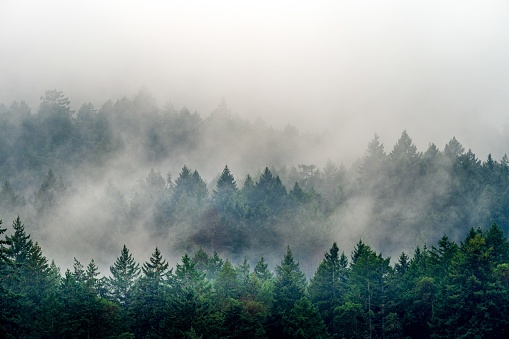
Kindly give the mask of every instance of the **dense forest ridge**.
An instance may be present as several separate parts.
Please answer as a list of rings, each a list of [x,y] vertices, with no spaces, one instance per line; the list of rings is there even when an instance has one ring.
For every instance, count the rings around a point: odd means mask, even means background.
[[[453,138],[441,150],[432,143],[425,152],[419,152],[407,133],[403,132],[390,153],[386,152],[377,135],[369,142],[365,155],[350,168],[329,162],[322,168],[302,164],[301,159],[321,148],[320,139],[304,137],[294,130],[277,131],[260,124],[252,124],[230,114],[224,102],[206,120],[184,108],[178,112],[169,106],[160,111],[147,93],[140,93],[134,98],[107,102],[98,110],[86,103],[77,112],[71,111],[69,101],[60,91],[47,91],[36,115],[22,102],[0,106],[0,177],[3,183],[0,193],[0,213],[10,219],[22,214],[34,235],[54,258],[66,267],[73,266],[67,259],[70,247],[79,258],[98,253],[98,264],[103,268],[115,254],[115,249],[125,243],[142,256],[155,243],[173,257],[202,248],[240,261],[244,256],[259,257],[263,254],[271,264],[276,263],[288,244],[302,260],[301,266],[308,276],[314,272],[331,239],[349,251],[360,237],[386,255],[396,257],[399,250],[412,251],[417,245],[437,242],[444,233],[457,242],[471,229],[497,223],[506,234],[509,229],[509,158],[479,160],[471,150],[466,151],[459,141]],[[217,173],[217,168],[225,169],[207,184],[200,173]],[[167,176],[152,168],[170,170]],[[188,167],[181,164],[195,164],[197,171]],[[235,177],[230,168],[241,175]]]
[[[394,264],[359,239],[349,258],[341,252],[335,242],[326,253],[311,279],[307,280],[289,246],[278,265],[271,271],[262,256],[252,270],[246,258],[241,264],[235,265],[215,252],[211,255],[200,249],[191,256],[186,253],[175,267],[170,268],[157,246],[149,259],[141,267],[125,245],[109,270],[109,275],[102,278],[94,259],[85,267],[75,257],[73,269],[67,269],[63,276],[54,262],[49,263],[37,242],[33,241],[18,216],[12,226],[14,232],[0,238],[0,336],[8,338],[28,337],[139,338],[163,337],[174,338],[363,338],[382,338],[477,337],[506,338],[509,334],[507,308],[509,304],[509,241],[495,223],[486,230],[471,229],[459,245],[444,235],[434,247],[416,247],[412,258],[403,252]],[[0,236],[7,230],[0,228]]]

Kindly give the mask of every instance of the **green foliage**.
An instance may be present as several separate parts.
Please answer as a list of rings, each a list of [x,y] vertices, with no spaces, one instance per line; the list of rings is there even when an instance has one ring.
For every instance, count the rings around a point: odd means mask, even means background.
[[[66,209],[66,198],[73,198],[85,191],[80,183],[103,178],[112,164],[128,153],[131,167],[157,168],[168,159],[191,163],[206,156],[212,163],[205,169],[221,167],[226,155],[248,139],[253,146],[243,148],[241,171],[257,168],[265,169],[247,176],[240,190],[228,166],[224,167],[210,196],[205,182],[198,172],[184,165],[176,180],[166,179],[154,168],[132,188],[132,195],[110,183],[100,203],[105,210],[97,212],[97,222],[117,238],[133,230],[150,230],[173,246],[170,250],[193,250],[201,246],[214,254],[210,255],[201,249],[191,258],[185,256],[174,274],[158,249],[141,270],[125,247],[110,270],[110,276],[102,278],[94,261],[85,267],[78,261],[62,278],[56,264],[49,264],[39,244],[31,239],[18,216],[13,225],[13,233],[0,240],[0,336],[23,337],[122,336],[227,337],[306,336],[304,313],[313,314],[315,306],[331,336],[346,337],[507,337],[509,245],[505,235],[509,229],[509,161],[506,155],[497,161],[490,154],[484,162],[453,137],[442,150],[432,143],[424,153],[420,153],[405,130],[388,155],[377,134],[369,143],[365,156],[350,170],[329,161],[322,171],[313,164],[284,167],[289,145],[298,148],[290,128],[281,136],[231,116],[225,102],[206,120],[184,108],[178,112],[169,106],[160,112],[150,94],[141,91],[135,97],[106,102],[98,111],[88,102],[75,113],[70,109],[70,102],[60,90],[46,91],[36,115],[23,101],[0,107],[0,173],[4,181],[0,193],[0,212],[9,215],[26,214],[25,223],[37,223],[38,233],[46,233],[48,224],[61,222],[56,211]],[[389,260],[361,241],[356,246],[350,263],[334,244],[311,278],[317,248],[337,236],[336,220],[351,204],[368,200],[370,209],[369,230],[374,249],[395,252],[399,248],[409,249],[396,234],[435,245],[418,247],[411,258],[403,252],[391,268]],[[273,273],[262,256],[252,273],[247,261],[233,266],[246,253],[265,256],[271,264],[275,259],[271,254],[286,242],[306,261],[305,270],[311,279],[309,289],[298,264],[286,256]],[[228,132],[220,135],[215,127],[227,128]],[[36,192],[25,199],[20,192]],[[493,225],[485,229],[475,229],[480,225]],[[217,252],[231,257],[225,261]]]
[[[346,293],[348,269],[348,261],[344,253],[339,256],[339,250],[335,242],[329,252],[325,253],[325,257],[319,266],[310,283],[308,292],[310,301],[318,307],[319,312],[327,327],[329,333],[335,333],[334,314],[334,309],[341,305],[345,298]]]
[[[307,281],[289,247],[273,275],[264,259],[259,259],[252,273],[247,259],[237,266],[219,257],[216,251],[211,257],[201,248],[192,258],[186,254],[173,272],[157,248],[141,271],[125,246],[110,271],[109,279],[102,279],[94,259],[85,267],[75,258],[72,271],[68,269],[62,278],[54,262],[49,264],[37,242],[32,241],[19,217],[13,224],[14,233],[0,240],[0,252],[3,256],[0,265],[0,334],[4,337],[161,337],[190,338],[208,337],[251,338],[273,337],[308,338],[343,337],[347,338],[378,337],[400,338],[481,337],[505,338],[508,334],[509,323],[506,316],[509,311],[509,264],[505,258],[506,239],[495,224],[486,230],[472,229],[459,246],[444,235],[436,246],[417,248],[412,258],[402,253],[392,269],[387,259],[360,240],[354,248],[350,264],[334,242],[312,278],[306,294]]]
[[[303,272],[300,270],[299,263],[294,260],[292,252],[288,246],[286,253],[283,258],[280,265],[276,266],[274,282],[274,294],[269,329],[270,327],[269,336],[281,336],[283,332],[283,320],[284,316],[289,314],[296,302],[304,297],[307,284],[306,278]]]
[[[139,265],[132,256],[126,246],[124,245],[119,256],[116,260],[113,266],[110,267],[111,277],[107,282],[112,301],[116,302],[123,307],[128,307],[128,304],[131,299],[134,292],[134,286],[140,274],[140,270]]]
[[[321,318],[316,306],[312,305],[310,301],[305,297],[296,302],[294,306],[288,314],[283,316],[283,323],[284,333],[290,338],[328,338],[326,326]]]
[[[216,332],[218,324],[213,321],[211,305],[212,299],[212,290],[211,285],[205,277],[205,274],[196,269],[195,265],[186,253],[182,258],[182,264],[177,264],[174,275],[171,276],[171,295],[163,324],[163,328],[170,337],[185,337],[190,330],[197,335],[203,335]]]
[[[272,274],[268,269],[268,265],[265,260],[263,255],[257,263],[254,269],[254,273],[258,279],[262,281],[266,281],[272,279],[273,275]]]
[[[379,335],[385,331],[384,327],[385,305],[387,302],[388,277],[392,274],[392,270],[389,264],[390,258],[384,259],[381,254],[377,254],[371,248],[360,240],[357,244],[352,255],[352,261],[349,273],[349,293],[348,300],[354,304],[359,304],[363,306],[361,317],[363,319],[362,326],[364,335],[370,336]]]
[[[147,337],[154,336],[160,336],[164,327],[165,315],[168,308],[168,304],[170,297],[170,293],[168,283],[172,272],[168,270],[168,263],[162,257],[162,255],[157,246],[149,261],[144,263],[142,269],[143,277],[138,279],[134,288],[135,292],[130,307],[132,326],[133,333],[137,336]]]

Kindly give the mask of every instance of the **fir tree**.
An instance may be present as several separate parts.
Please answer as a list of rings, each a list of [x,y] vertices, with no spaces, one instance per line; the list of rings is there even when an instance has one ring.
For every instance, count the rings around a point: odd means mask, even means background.
[[[126,307],[133,294],[133,289],[140,274],[139,264],[135,260],[125,245],[124,245],[119,256],[116,260],[113,266],[110,266],[110,271],[112,276],[108,281],[109,289],[113,300],[117,302],[122,306]]]
[[[288,246],[287,251],[282,260],[280,265],[276,266],[276,275],[274,279],[274,299],[269,327],[269,335],[274,336],[281,336],[283,333],[283,317],[289,314],[295,303],[305,296],[305,290],[307,286],[306,277],[299,267],[299,263],[294,260],[292,252]]]
[[[225,209],[234,207],[235,203],[235,195],[237,191],[237,186],[235,180],[228,167],[229,166],[225,166],[216,184],[216,188],[214,190],[212,194],[212,201],[213,205],[221,211],[225,211]]]
[[[283,324],[284,332],[288,338],[328,338],[327,330],[318,310],[306,297],[304,297],[296,302],[294,306],[290,311],[288,315],[283,315]]]
[[[318,307],[321,316],[327,326],[330,333],[334,333],[334,309],[342,303],[344,299],[346,290],[346,280],[348,259],[343,252],[340,257],[337,245],[338,244],[334,243],[329,252],[325,253],[325,257],[319,266],[316,273],[311,280],[309,288],[309,297],[311,302]]]

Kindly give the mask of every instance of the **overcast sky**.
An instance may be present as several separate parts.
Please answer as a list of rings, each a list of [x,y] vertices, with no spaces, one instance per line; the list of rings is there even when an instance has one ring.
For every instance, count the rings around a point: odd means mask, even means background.
[[[420,150],[425,150],[429,142],[435,142],[440,149],[453,136],[484,159],[489,151],[498,159],[509,147],[509,1],[339,1],[90,1],[44,1],[0,0],[0,101],[8,104],[14,100],[25,100],[36,110],[39,99],[46,89],[62,89],[76,108],[89,101],[99,108],[106,100],[135,95],[144,86],[156,97],[161,106],[170,101],[178,108],[184,105],[206,117],[225,98],[233,113],[255,120],[258,116],[279,129],[290,123],[307,132],[335,134],[339,154],[353,144],[360,144],[363,150],[376,131],[389,152],[403,130],[407,130]]]

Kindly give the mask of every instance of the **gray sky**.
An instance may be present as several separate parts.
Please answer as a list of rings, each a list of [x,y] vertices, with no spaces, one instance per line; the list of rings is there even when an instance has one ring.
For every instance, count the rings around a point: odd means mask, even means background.
[[[0,102],[8,103],[22,99],[30,103],[34,111],[45,89],[62,89],[77,108],[89,100],[98,108],[108,99],[134,95],[143,86],[157,97],[161,106],[170,100],[178,108],[184,105],[202,115],[210,114],[224,96],[233,113],[255,120],[258,116],[279,129],[290,123],[304,131],[335,135],[333,160],[348,156],[351,146],[357,144],[363,147],[354,151],[359,157],[376,131],[389,152],[404,128],[423,152],[431,141],[441,147],[454,136],[483,159],[491,151],[496,159],[509,150],[509,5],[508,1],[251,1],[44,1],[0,0]]]

